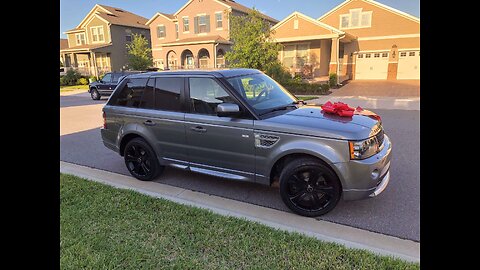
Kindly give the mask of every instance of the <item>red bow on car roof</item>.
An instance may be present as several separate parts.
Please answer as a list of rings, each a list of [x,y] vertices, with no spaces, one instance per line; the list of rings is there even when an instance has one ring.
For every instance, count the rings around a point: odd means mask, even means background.
[[[321,106],[322,110],[330,114],[334,114],[338,115],[342,117],[351,117],[355,114],[360,115],[364,115],[372,118],[376,120],[381,121],[381,117],[378,115],[368,110],[365,110],[359,106],[355,109],[344,103],[340,102],[334,102],[333,104],[329,101],[328,101],[323,105]]]

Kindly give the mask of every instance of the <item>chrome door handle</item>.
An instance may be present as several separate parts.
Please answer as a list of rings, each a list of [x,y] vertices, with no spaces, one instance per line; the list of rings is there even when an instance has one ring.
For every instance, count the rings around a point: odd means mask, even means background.
[[[156,123],[150,120],[147,120],[143,122],[144,125],[149,126],[155,126],[156,124]]]
[[[206,129],[200,126],[195,126],[197,127],[192,127],[189,129],[196,132],[205,133],[207,130]]]

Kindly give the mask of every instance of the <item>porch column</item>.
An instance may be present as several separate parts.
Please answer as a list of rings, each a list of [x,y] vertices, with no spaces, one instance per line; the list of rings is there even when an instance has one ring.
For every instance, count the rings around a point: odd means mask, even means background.
[[[92,65],[94,69],[94,76],[98,78],[98,72],[96,60],[95,52],[93,52],[91,51],[90,53],[92,61],[93,61],[93,65]]]
[[[71,58],[71,66],[76,67],[74,68],[78,67],[78,66],[77,60],[74,53],[72,53],[70,54]],[[72,64],[73,62],[73,66]]]
[[[336,38],[332,38],[331,47],[331,52],[329,68],[329,74],[333,73],[337,73],[338,61],[338,37],[334,37]],[[337,75],[338,77],[338,74]]]

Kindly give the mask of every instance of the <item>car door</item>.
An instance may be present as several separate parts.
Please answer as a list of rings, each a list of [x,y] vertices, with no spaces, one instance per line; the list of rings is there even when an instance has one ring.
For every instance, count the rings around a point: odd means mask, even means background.
[[[190,77],[186,80],[188,89],[185,101],[189,110],[185,115],[186,138],[188,146],[188,155],[192,171],[198,171],[241,180],[254,180],[255,165],[253,123],[253,117],[248,113],[244,111],[243,115],[236,117],[220,117],[216,115],[216,106],[221,103],[237,103],[243,111],[243,108],[214,77]]]
[[[184,78],[177,76],[163,76],[159,77],[150,77],[147,83],[139,108],[136,112],[138,119],[137,131],[141,134],[147,134],[152,137],[154,142],[152,146],[164,164],[179,165],[185,169],[188,165],[185,131],[185,112],[183,103],[184,89]]]
[[[105,95],[110,94],[111,89],[110,91],[111,86],[112,74],[110,73],[108,73],[104,75],[97,87],[98,92],[102,95]]]

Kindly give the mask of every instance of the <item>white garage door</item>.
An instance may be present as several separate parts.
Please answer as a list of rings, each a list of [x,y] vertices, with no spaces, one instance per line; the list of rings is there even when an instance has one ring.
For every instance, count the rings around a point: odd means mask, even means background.
[[[400,51],[399,54],[399,58],[397,74],[397,79],[420,79],[420,51]]]
[[[355,73],[355,80],[369,79],[374,80],[379,79],[387,79],[388,67],[388,52],[360,52],[357,56],[356,62]]]

